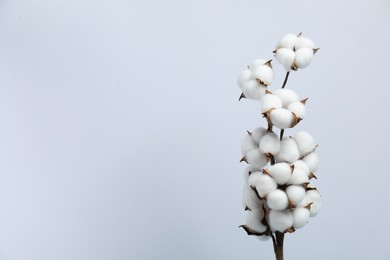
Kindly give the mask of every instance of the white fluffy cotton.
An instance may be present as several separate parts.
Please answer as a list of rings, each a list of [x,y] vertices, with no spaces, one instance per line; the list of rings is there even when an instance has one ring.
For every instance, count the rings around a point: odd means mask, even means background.
[[[293,113],[298,117],[302,119],[304,118],[306,111],[305,106],[302,102],[298,101],[300,102],[294,102],[289,104],[287,108],[287,109]]]
[[[302,160],[299,160],[295,161],[292,165],[294,166],[294,170],[295,168],[303,170],[308,176],[310,172],[310,170],[307,164]]]
[[[245,156],[247,163],[256,168],[261,168],[265,166],[268,162],[268,157],[258,149],[254,149],[254,150],[249,151]]]
[[[259,144],[259,148],[263,153],[268,154],[276,155],[279,152],[280,148],[280,141],[278,135],[277,135],[273,132],[268,132],[262,137]]]
[[[295,117],[294,116],[291,111],[288,110],[283,108],[278,108],[280,109],[275,109],[270,111],[269,116],[270,120],[272,124],[273,125],[281,129],[291,128],[291,127],[295,126],[297,122]]]
[[[253,70],[253,76],[257,79],[258,79],[262,82],[264,82],[264,85],[267,86],[271,84],[274,76],[273,71],[271,67],[267,65],[263,65],[261,66],[256,66]]]
[[[307,190],[305,197],[301,203],[302,206],[304,207],[311,203],[312,203],[310,206],[310,217],[312,217],[316,216],[319,212],[321,208],[321,197],[318,191],[316,190],[309,190],[308,192]]]
[[[295,133],[292,137],[296,143],[297,144],[300,155],[300,157],[302,157],[313,151],[316,147],[317,144],[316,143],[313,137],[309,133],[304,131],[300,131],[300,132]]]
[[[263,205],[264,201],[259,199],[256,193],[251,187],[246,185],[243,190],[243,196],[242,198],[243,208],[245,208],[247,207],[252,210],[261,209]]]
[[[269,175],[274,178],[276,182],[280,185],[282,185],[286,184],[290,177],[292,173],[292,170],[289,164],[284,162],[280,162],[282,163],[277,163],[268,167],[266,170]]]
[[[298,36],[294,34],[290,33],[285,35],[284,35],[281,40],[277,43],[276,48],[277,49],[281,48],[285,48],[293,50],[293,49],[295,46],[298,39]]]
[[[291,71],[291,66],[293,65],[295,58],[296,54],[295,53],[292,49],[284,48],[280,48],[276,50],[276,52],[275,57],[279,63],[283,65],[286,70],[287,71]]]
[[[300,101],[299,98],[299,97],[293,90],[285,88],[282,89],[278,89],[272,93],[281,99],[283,108],[288,108],[288,107],[291,103]]]
[[[299,159],[299,155],[300,157],[299,151],[297,145],[293,139],[288,137],[286,137],[281,141],[281,145],[279,153],[275,156],[276,161],[279,162],[287,162],[292,163]]]
[[[298,185],[289,185],[286,189],[286,193],[289,200],[296,205],[300,205],[300,204],[304,198],[306,193],[305,189],[302,186]]]
[[[252,138],[254,142],[258,145],[259,145],[259,143],[262,137],[267,133],[267,129],[262,127],[259,127],[254,130],[253,131],[251,135]]]
[[[245,168],[243,175],[245,184],[246,183],[248,183],[249,176],[253,173],[255,172],[259,172],[259,169],[256,168],[252,166],[248,166],[247,168],[246,166],[246,170]]]
[[[254,99],[259,100],[265,95],[267,88],[264,86],[263,86],[254,79],[252,79],[243,84],[242,91],[245,97],[249,99]]]
[[[271,210],[269,213],[269,219],[268,221],[272,231],[275,231],[284,232],[290,228],[292,226],[293,222],[292,213],[288,210]]]
[[[244,70],[239,74],[237,81],[238,86],[242,89],[245,83],[251,79],[252,79],[252,72],[248,69]]]
[[[295,42],[295,47],[294,45],[295,50],[298,50],[302,48],[309,48],[314,49],[315,47],[315,46],[314,42],[310,39],[306,37],[302,36],[298,36]]]
[[[309,177],[305,171],[299,168],[294,168],[293,172],[290,177],[287,183],[287,184],[294,185],[301,185],[309,182]]]
[[[265,94],[261,99],[261,108],[263,113],[268,111],[271,109],[282,108],[282,103],[279,97],[276,96],[272,94]]]
[[[306,68],[312,62],[314,54],[314,50],[311,48],[301,48],[295,52],[295,56],[294,65],[298,68],[303,69],[301,68]]]
[[[272,191],[267,195],[266,199],[268,207],[273,210],[282,210],[287,208],[289,203],[288,198],[285,192],[279,189],[277,189]]]
[[[314,152],[310,152],[312,153],[307,154],[302,160],[306,163],[310,170],[310,172],[314,172],[313,173],[317,171],[319,164],[319,160],[318,155]]]
[[[258,178],[256,179],[255,186],[258,193],[260,197],[265,198],[269,193],[270,192],[277,189],[277,184],[275,180],[271,177],[265,174],[263,174]]]
[[[257,145],[249,134],[246,134],[242,140],[241,143],[241,152],[243,156],[247,156],[245,155],[250,151],[258,148],[258,143]]]
[[[257,59],[255,60],[254,60],[250,63],[249,67],[249,71],[250,70],[253,72],[256,67],[264,65],[267,61],[263,59]]]
[[[267,227],[261,222],[264,217],[263,211],[261,210],[252,210],[247,213],[246,223],[246,227],[256,232],[261,233],[265,232],[267,229]]]
[[[296,229],[302,228],[307,223],[310,216],[310,213],[308,209],[304,208],[297,208],[292,211],[292,216],[293,222],[292,226]]]

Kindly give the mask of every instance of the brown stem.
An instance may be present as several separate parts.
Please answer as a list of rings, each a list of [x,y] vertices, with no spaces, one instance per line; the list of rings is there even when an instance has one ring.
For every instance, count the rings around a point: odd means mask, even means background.
[[[280,132],[280,140],[284,139],[283,138],[284,133],[284,129],[281,129]]]
[[[278,232],[275,233],[276,237],[276,260],[284,260],[283,246],[284,244],[284,233]]]
[[[289,70],[286,74],[282,87],[282,90],[284,88],[288,80],[288,79],[290,72]]]

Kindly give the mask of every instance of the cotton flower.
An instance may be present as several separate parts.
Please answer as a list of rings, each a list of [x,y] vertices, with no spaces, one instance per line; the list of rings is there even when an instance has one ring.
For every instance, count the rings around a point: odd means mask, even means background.
[[[250,185],[245,185],[243,189],[242,203],[245,210],[254,210],[262,208],[264,201],[265,200],[261,200],[257,195],[256,191],[249,186]]]
[[[300,204],[304,198],[306,193],[305,189],[300,185],[289,185],[286,189],[286,193],[289,200],[295,205],[300,205]]]
[[[290,33],[282,37],[282,39],[277,43],[276,48],[277,49],[282,48],[286,48],[292,50],[293,50],[295,46],[298,39],[298,36],[294,34]]]
[[[303,119],[305,115],[306,111],[305,106],[305,104],[301,101],[297,102],[293,102],[288,105],[287,109],[293,113],[299,118]]]
[[[294,168],[294,169],[288,181],[287,180],[287,184],[294,185],[302,185],[309,182],[309,177],[305,171],[300,168]]]
[[[248,182],[249,177],[252,173],[257,172],[260,170],[252,166],[248,166],[244,171],[243,175],[245,183],[249,183]]]
[[[267,88],[254,79],[250,79],[250,80],[243,84],[242,90],[243,92],[244,97],[250,99],[255,99],[259,100],[265,95]]]
[[[283,65],[286,70],[287,71],[291,71],[291,70],[293,66],[296,55],[295,51],[291,50],[293,49],[284,48],[280,48],[275,51],[275,57],[279,63]]]
[[[321,208],[321,197],[319,193],[316,189],[312,189],[314,190],[308,190],[302,203],[300,204],[306,205],[304,206],[310,205],[310,217],[315,217],[319,212]]]
[[[298,124],[300,120],[295,114],[288,110],[283,108],[278,108],[280,109],[276,109],[270,110],[265,116],[270,119],[268,120],[272,123],[271,124],[281,129],[291,128]]]
[[[295,57],[292,67],[294,69],[302,69],[307,67],[312,62],[314,54],[314,50],[311,48],[299,48],[301,49],[297,50],[295,54],[296,54]]]
[[[261,108],[263,113],[264,113],[272,109],[281,108],[282,108],[282,104],[281,99],[277,96],[270,93],[268,93],[261,98]]]
[[[259,83],[265,86],[272,84],[273,78],[274,76],[272,68],[270,64],[271,63],[266,63],[263,65],[259,65],[254,67],[253,70],[253,76],[257,79]]]
[[[292,226],[296,229],[302,228],[308,221],[308,220],[310,216],[310,212],[307,208],[301,207],[302,208],[297,208],[292,211],[292,216],[293,222]]]
[[[265,174],[263,174],[259,176],[252,185],[255,187],[258,194],[261,198],[265,198],[270,192],[277,189],[277,184],[275,180],[271,177]]]
[[[293,90],[285,88],[281,89],[279,89],[273,92],[274,95],[280,98],[280,99],[282,103],[282,107],[287,109],[288,107],[291,103],[300,101],[299,98],[299,97]]]
[[[262,222],[263,217],[264,219],[264,212],[261,210],[253,210],[249,212],[248,212],[245,226],[251,230],[255,232],[260,234],[265,232],[267,229],[267,228]]]
[[[259,168],[261,168],[265,166],[268,162],[268,157],[258,149],[255,149],[248,152],[245,157],[247,163],[254,167]]]
[[[279,189],[277,189],[272,191],[267,195],[266,199],[268,207],[273,210],[282,210],[287,208],[289,204],[288,198],[285,192]]]
[[[316,172],[318,168],[319,164],[319,160],[317,154],[313,151],[305,156],[302,160],[307,164],[311,172]]]
[[[315,46],[314,42],[310,39],[306,37],[302,36],[298,36],[295,42],[294,48],[296,49],[294,50],[298,50],[302,48],[309,48],[314,49],[315,47]]]
[[[296,143],[297,144],[300,155],[300,157],[302,157],[313,151],[316,147],[317,145],[313,137],[308,133],[304,131],[300,131],[300,132],[295,133],[292,137]]]
[[[286,184],[290,177],[292,173],[292,169],[288,163],[282,162],[281,163],[277,163],[268,167],[268,168],[263,170],[263,171],[274,179],[277,183],[277,184],[282,185]]]
[[[248,67],[249,67],[249,71],[250,70],[253,72],[256,67],[264,65],[267,61],[264,59],[255,59],[257,60],[253,60]]]
[[[275,133],[270,131],[262,137],[259,144],[259,148],[263,153],[268,154],[275,155],[279,152],[280,148],[280,142],[279,138]]]
[[[251,136],[253,140],[257,145],[258,146],[261,139],[267,132],[267,129],[266,129],[262,127],[259,127],[252,131]]]
[[[242,140],[241,145],[241,152],[244,157],[249,151],[259,148],[258,147],[258,142],[256,145],[256,142],[252,139],[251,135],[247,134],[247,136],[246,134]]]
[[[269,215],[269,219],[268,221],[270,225],[272,231],[286,232],[292,226],[293,222],[292,213],[288,210],[270,210]]]
[[[278,162],[285,162],[292,163],[298,159],[300,155],[299,151],[296,143],[292,138],[286,137],[281,141],[281,145],[279,153],[275,156],[275,160]]]
[[[251,71],[248,69],[244,70],[239,74],[237,81],[237,83],[241,90],[242,89],[243,89],[244,84],[250,80],[252,79],[252,71]]]

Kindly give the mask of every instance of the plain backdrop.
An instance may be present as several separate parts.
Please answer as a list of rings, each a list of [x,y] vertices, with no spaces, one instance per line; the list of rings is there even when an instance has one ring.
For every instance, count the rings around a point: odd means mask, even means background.
[[[321,164],[315,183],[322,194],[323,210],[302,229],[285,237],[285,259],[390,259],[390,204],[388,150],[389,117],[390,107],[389,47],[390,3],[384,0],[364,1],[266,1],[200,0],[196,1],[68,0],[0,0],[0,260],[123,260],[214,260],[273,259],[272,243],[259,241],[238,228],[246,219],[241,204],[244,165],[240,163],[240,141],[246,131],[266,124],[260,115],[259,103],[251,100],[238,101],[240,92],[236,84],[237,74],[256,58],[271,58],[274,45],[284,34],[301,32],[314,40],[320,49],[310,67],[291,74],[287,87],[308,98],[306,118],[293,130],[287,130],[286,135],[302,129],[309,132],[318,140]],[[275,79],[270,89],[280,88],[285,72],[275,61]]]

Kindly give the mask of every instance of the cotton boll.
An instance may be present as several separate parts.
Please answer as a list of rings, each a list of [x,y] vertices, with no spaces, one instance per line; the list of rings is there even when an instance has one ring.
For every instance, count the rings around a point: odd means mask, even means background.
[[[276,96],[272,94],[265,94],[261,99],[261,105],[262,111],[263,113],[268,111],[271,109],[283,108],[282,107],[282,103],[279,97]]]
[[[257,66],[253,69],[253,73],[254,77],[260,81],[260,83],[264,82],[263,83],[262,85],[267,86],[271,84],[274,76],[272,68],[266,65],[261,65],[263,66]]]
[[[289,179],[287,183],[287,184],[292,185],[301,185],[309,182],[309,177],[305,171],[299,168],[294,169],[294,170]]]
[[[289,204],[288,198],[285,192],[281,190],[277,189],[268,194],[266,198],[267,204],[270,209],[275,210],[282,210],[287,208]]]
[[[259,100],[265,95],[266,91],[267,90],[265,86],[260,85],[255,79],[252,79],[248,81],[243,85],[242,90],[245,97],[249,99],[254,99]]]
[[[252,61],[249,66],[249,71],[250,69],[253,73],[253,71],[256,67],[264,65],[267,61],[263,59],[255,59],[257,60]]]
[[[300,101],[299,98],[299,97],[293,90],[284,88],[283,89],[279,89],[273,92],[273,94],[279,97],[282,102],[283,109],[284,108],[288,108],[288,107],[291,103]]]
[[[264,127],[260,127],[253,130],[253,131],[251,135],[252,138],[254,142],[258,145],[259,145],[259,143],[262,137],[267,133],[267,129],[263,128]]]
[[[302,160],[307,164],[310,170],[310,172],[314,172],[313,173],[317,171],[319,164],[319,160],[318,155],[314,152],[310,152],[312,153],[307,154]]]
[[[247,183],[250,175],[255,172],[259,172],[259,169],[256,168],[252,166],[248,166],[244,171],[244,174],[243,175],[245,183]]]
[[[286,188],[286,193],[289,200],[295,205],[300,205],[300,204],[304,198],[306,193],[305,189],[301,186],[297,185],[291,185]]]
[[[298,36],[294,46],[296,51],[301,49],[302,48],[309,48],[314,49],[315,47],[315,46],[314,42],[310,39],[306,37],[300,36]]]
[[[249,134],[246,134],[242,140],[241,145],[241,152],[243,156],[247,156],[245,155],[250,151],[258,148],[258,144],[255,143],[252,138]]]
[[[308,176],[310,172],[310,170],[307,164],[302,160],[298,160],[296,161],[292,164],[294,167],[294,168],[303,170]]]
[[[304,118],[306,109],[305,110],[305,105],[301,102],[293,102],[288,105],[287,109],[292,112],[298,117],[302,119]]]
[[[280,148],[280,141],[278,135],[277,135],[273,132],[268,132],[266,135],[261,138],[259,145],[260,150],[264,153],[266,154],[270,154],[275,155],[279,152]]]
[[[269,220],[268,220],[270,227],[273,232],[276,231],[282,232],[282,233],[286,231],[292,226],[293,222],[292,213],[288,210],[270,210],[269,215]]]
[[[277,184],[275,180],[271,177],[265,174],[263,174],[258,178],[256,180],[255,187],[259,196],[263,198],[265,198],[268,194],[270,192],[277,189]]]
[[[265,166],[268,162],[268,157],[258,149],[256,149],[248,152],[245,157],[247,162],[252,166],[257,168],[261,168]]]
[[[261,209],[263,207],[264,201],[264,200],[259,199],[257,195],[255,190],[254,190],[249,186],[245,186],[243,190],[243,195],[242,200],[243,206],[246,210],[248,208],[251,210]]]
[[[289,33],[282,37],[282,39],[277,43],[276,48],[277,49],[281,48],[285,48],[293,50],[294,47],[298,39],[298,36],[294,34]]]
[[[286,137],[281,141],[281,145],[279,153],[275,156],[276,161],[279,162],[285,162],[292,163],[298,160],[300,154],[297,145],[293,139],[288,137]]]
[[[313,137],[308,133],[304,131],[300,131],[293,135],[292,137],[296,143],[297,144],[300,155],[302,157],[313,151],[316,147],[317,145]]]
[[[269,118],[272,124],[273,125],[281,129],[291,128],[295,126],[299,121],[300,119],[294,114],[290,111],[286,109],[282,108],[278,108],[280,109],[274,109],[269,112]]]
[[[245,83],[251,79],[252,79],[252,72],[248,69],[244,70],[239,74],[237,81],[238,86],[242,89]]]
[[[283,163],[277,163],[273,165],[272,165],[265,170],[267,173],[269,175],[274,178],[274,180],[278,183],[276,184],[282,185],[286,184],[290,177],[292,173],[292,170],[289,164],[287,163],[281,162]]]
[[[297,49],[293,67],[294,66],[300,69],[306,68],[312,62],[314,54],[314,50],[310,48],[302,48],[298,50]]]
[[[294,62],[296,54],[295,53],[293,50],[285,48],[280,48],[279,50],[278,48],[275,54],[275,57],[279,63],[283,65],[286,70],[287,71],[291,71],[291,68]]]
[[[264,233],[267,229],[267,227],[261,222],[264,217],[264,212],[261,210],[251,210],[253,211],[249,211],[246,218],[246,226],[250,229],[258,233]]]
[[[292,211],[293,226],[295,229],[302,228],[307,223],[310,216],[310,213],[308,209],[306,208],[300,207],[302,208],[297,208]]]
[[[301,203],[302,206],[304,207],[310,205],[309,207],[310,213],[310,217],[312,217],[316,216],[319,212],[321,208],[321,197],[318,191],[316,190],[308,190],[306,193],[305,197]]]

